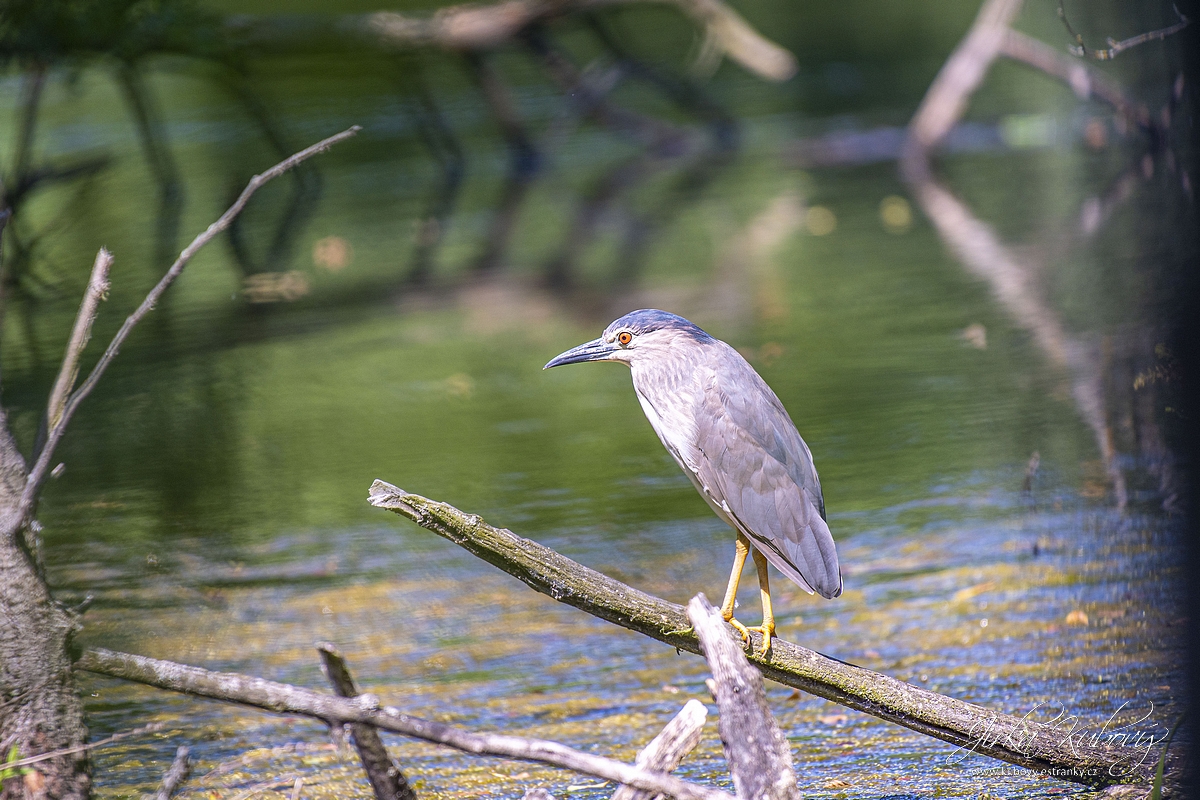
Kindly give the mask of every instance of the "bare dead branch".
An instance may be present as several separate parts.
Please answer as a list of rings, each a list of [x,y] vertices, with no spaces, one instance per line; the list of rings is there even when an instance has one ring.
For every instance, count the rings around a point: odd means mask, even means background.
[[[352,699],[332,696],[294,686],[236,673],[221,673],[179,663],[101,649],[85,650],[74,666],[79,669],[174,691],[250,706],[277,713],[306,716],[333,725],[357,722],[470,753],[544,763],[685,800],[734,800],[728,793],[690,783],[672,776],[656,774],[621,762],[577,751],[561,744],[544,740],[487,733],[478,733],[408,715],[393,707],[380,707],[378,698],[367,693]]]
[[[687,612],[713,676],[708,684],[719,710],[718,727],[737,796],[749,800],[800,800],[788,742],[776,723],[767,704],[762,674],[751,666],[742,648],[741,640],[701,592],[688,603]]]
[[[649,744],[639,752],[635,762],[636,766],[653,772],[671,773],[691,751],[698,745],[707,715],[707,709],[704,704],[692,698]],[[612,796],[612,800],[661,800],[662,796],[621,785]]]
[[[89,340],[100,302],[105,296],[109,288],[108,275],[113,258],[107,249],[101,248],[97,253],[89,281],[84,294],[58,375],[48,400],[46,416],[46,430],[52,430],[58,425],[66,402],[77,377],[80,357]]]
[[[390,12],[378,12],[366,16],[361,24],[384,44],[393,47],[412,47],[429,46],[455,50],[475,50],[493,48],[511,40],[534,23],[577,11],[649,1],[665,3],[674,6],[704,29],[713,46],[748,70],[768,80],[783,81],[795,74],[797,62],[790,52],[764,37],[721,0],[506,0],[487,6],[464,4],[441,9],[426,19]]]
[[[766,659],[758,655],[762,636],[752,631],[752,663],[770,679],[956,745],[967,753],[977,753],[1088,785],[1103,785],[1144,780],[1149,773],[1141,750],[1073,738],[1061,729],[1023,717],[1016,717],[932,692],[776,638]],[[682,607],[645,593],[588,568],[544,546],[488,524],[479,517],[402,490],[377,479],[370,489],[369,503],[390,510],[451,541],[554,599],[687,652],[700,653],[699,644]]]
[[[283,22],[273,16],[229,15],[226,25],[229,35],[248,47],[290,51],[301,49],[340,47],[364,42],[383,49],[400,50],[426,47],[452,51],[482,51],[505,45],[537,22],[547,22],[570,14],[619,6],[649,3],[672,5],[703,30],[707,49],[711,52],[710,69],[725,55],[759,77],[773,81],[787,80],[796,73],[796,58],[787,50],[763,36],[722,0],[504,0],[488,5],[465,3],[440,9],[431,16],[422,17],[388,11],[359,15],[340,15],[332,23],[327,15],[291,15]]]
[[[981,83],[1004,42],[1011,23],[1022,5],[1022,0],[987,0],[981,8],[969,32],[945,63],[930,86],[921,105],[909,124],[909,135],[911,144],[927,149],[935,147],[949,132],[961,117],[970,96]]]
[[[795,57],[788,51],[762,36],[739,15],[727,5],[719,0],[666,0],[705,28],[708,45],[718,47],[730,58],[761,77],[775,81],[783,81],[793,77],[797,68]]]
[[[252,178],[234,203],[214,222],[184,249],[170,268],[150,291],[140,305],[125,321],[85,380],[65,401],[56,423],[48,430],[46,440],[27,479],[18,508],[17,516],[22,523],[29,518],[48,471],[53,452],[80,403],[88,396],[132,330],[156,305],[163,294],[197,252],[231,224],[259,188],[310,158],[355,135],[361,128],[356,125],[297,153]]]
[[[177,751],[171,767],[164,776],[161,784],[156,794],[156,800],[169,800],[188,777],[191,772],[191,766],[189,760],[189,749],[185,746],[180,746]]]
[[[1091,58],[1098,61],[1111,60],[1123,51],[1151,41],[1161,40],[1181,31],[1190,24],[1190,20],[1180,12],[1176,5],[1171,6],[1180,21],[1164,28],[1143,33],[1118,41],[1109,36],[1106,40],[1109,48],[1095,49],[1087,48],[1082,35],[1074,31],[1067,17],[1063,0],[1058,1],[1058,15],[1068,33],[1074,41],[1075,45],[1068,45],[1069,52],[1074,56]]]
[[[358,723],[351,723],[349,727],[357,750],[377,800],[416,800],[417,796],[398,764],[391,759],[376,730],[372,726]],[[323,642],[317,644],[325,673],[339,696],[352,699],[359,694],[345,661],[338,649],[331,643]]]

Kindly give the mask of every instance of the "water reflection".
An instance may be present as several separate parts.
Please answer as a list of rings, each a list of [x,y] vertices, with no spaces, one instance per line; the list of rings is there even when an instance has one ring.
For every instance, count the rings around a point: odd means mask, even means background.
[[[1145,135],[1144,152],[1133,158],[1148,179],[1158,158],[1174,164],[1171,120],[1179,98],[1181,76],[1160,94],[1163,103],[1160,114],[1151,115],[1100,74],[1095,75],[1033,38],[1013,30],[1011,23],[1021,3],[991,0],[941,71],[913,117],[901,157],[901,171],[916,199],[964,268],[987,282],[997,300],[1018,325],[1028,330],[1045,357],[1068,372],[1071,393],[1082,417],[1092,429],[1118,508],[1124,509],[1131,498],[1114,439],[1112,405],[1125,410],[1125,426],[1159,480],[1160,500],[1170,508],[1179,505],[1170,456],[1164,458],[1163,437],[1159,429],[1165,405],[1149,382],[1130,380],[1130,375],[1155,373],[1168,333],[1161,325],[1139,325],[1117,337],[1109,333],[1101,344],[1066,329],[1060,313],[1045,299],[1041,276],[1033,261],[1048,262],[1047,254],[1032,253],[1019,257],[961,200],[933,175],[930,151],[950,136],[980,81],[954,79],[968,71],[984,74],[1002,54],[1067,81],[1081,97],[1098,97],[1113,106],[1114,120]],[[1107,192],[1107,203],[1095,197],[1087,199],[1079,228],[1059,236],[1054,249],[1060,257],[1097,229],[1105,209],[1130,195],[1129,191]],[[1012,134],[1006,138],[1016,146],[1025,146],[1031,137]],[[1141,404],[1130,400],[1137,389],[1145,390]],[[1128,170],[1115,181],[1118,188],[1127,183]],[[1112,355],[1119,347],[1123,364],[1116,366]],[[1048,137],[1039,134],[1032,139],[1044,142]]]

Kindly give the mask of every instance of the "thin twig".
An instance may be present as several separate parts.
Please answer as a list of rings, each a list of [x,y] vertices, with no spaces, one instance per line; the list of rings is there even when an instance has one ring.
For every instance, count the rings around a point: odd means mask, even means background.
[[[125,739],[159,731],[165,727],[165,723],[153,723],[148,725],[128,731],[115,734],[99,741],[40,754],[15,761],[2,763],[5,769],[13,769],[34,764],[62,756],[91,750],[106,746]]]
[[[234,203],[214,222],[185,248],[168,271],[150,291],[140,305],[125,321],[83,383],[67,399],[57,422],[48,432],[46,441],[26,482],[18,508],[18,519],[23,522],[28,520],[46,476],[53,453],[67,426],[81,402],[88,396],[133,329],[156,305],[162,295],[198,251],[229,226],[245,207],[251,197],[261,186],[292,169],[306,160],[355,135],[361,128],[355,125],[345,131],[330,137],[295,154],[262,173],[254,176]]]
[[[288,775],[282,778],[277,778],[255,784],[249,787],[240,794],[235,796],[234,800],[246,800],[266,790],[280,788],[292,783],[294,789],[293,776]]]
[[[1116,57],[1119,53],[1150,41],[1162,40],[1184,29],[1190,24],[1190,20],[1178,10],[1176,5],[1171,6],[1180,21],[1164,28],[1143,33],[1118,41],[1109,36],[1106,41],[1109,47],[1102,49],[1090,49],[1085,44],[1082,35],[1074,31],[1067,18],[1063,0],[1059,0],[1058,15],[1068,33],[1074,41],[1075,45],[1068,45],[1068,51],[1074,56],[1091,58],[1098,61],[1110,60]]]
[[[1000,53],[1009,58],[1039,70],[1066,83],[1081,100],[1094,99],[1107,104],[1128,121],[1142,129],[1150,129],[1155,125],[1144,105],[1137,103],[1123,91],[1118,84],[1095,68],[1069,56],[1037,39],[1021,32],[1010,28],[1006,33],[1001,45]]]
[[[331,724],[361,723],[477,755],[486,755],[544,763],[685,800],[735,800],[729,793],[687,782],[672,776],[653,773],[628,764],[578,751],[556,742],[506,735],[475,732],[411,716],[393,707],[380,707],[378,698],[368,695],[347,699],[241,674],[216,672],[192,666],[97,648],[83,651],[74,668],[171,690],[251,706],[277,713],[307,716]]]

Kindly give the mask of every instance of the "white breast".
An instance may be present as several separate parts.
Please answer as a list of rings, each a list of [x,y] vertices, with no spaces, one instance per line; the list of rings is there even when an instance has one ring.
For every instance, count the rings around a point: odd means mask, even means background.
[[[702,376],[695,374],[666,386],[648,385],[642,380],[635,363],[633,373],[635,392],[648,420],[663,444],[701,495],[719,518],[733,526],[728,507],[714,487],[706,486],[700,477],[700,463],[705,457],[697,442],[698,436],[695,415],[703,388]]]

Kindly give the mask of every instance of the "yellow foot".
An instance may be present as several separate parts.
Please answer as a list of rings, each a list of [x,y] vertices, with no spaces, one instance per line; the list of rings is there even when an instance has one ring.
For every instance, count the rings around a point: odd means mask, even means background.
[[[751,641],[749,631],[750,630],[739,621],[731,616],[727,621],[730,624],[739,632],[743,640],[743,645],[747,647],[750,645]]]
[[[748,643],[749,637],[748,631],[754,631],[762,634],[762,648],[756,654],[761,658],[765,658],[771,649],[774,631],[774,626],[764,626],[747,627],[743,631],[743,637]]]

